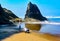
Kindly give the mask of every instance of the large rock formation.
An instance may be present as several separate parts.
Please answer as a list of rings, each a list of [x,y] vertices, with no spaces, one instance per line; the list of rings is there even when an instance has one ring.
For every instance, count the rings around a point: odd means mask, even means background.
[[[41,13],[36,5],[31,3],[32,2],[29,2],[25,16],[25,22],[38,22],[48,20],[46,18],[41,15]],[[41,26],[41,24],[25,24],[25,25],[28,29],[35,30],[40,30]]]
[[[46,18],[42,16],[40,11],[36,5],[31,3],[30,1],[27,8],[27,10],[25,16],[25,18],[31,18],[36,19],[41,21],[48,20]]]
[[[12,24],[12,22],[8,20],[10,20],[15,18],[19,18],[14,14],[12,12],[12,11],[5,9],[7,8],[2,8],[1,3],[0,5],[0,25],[5,24]]]

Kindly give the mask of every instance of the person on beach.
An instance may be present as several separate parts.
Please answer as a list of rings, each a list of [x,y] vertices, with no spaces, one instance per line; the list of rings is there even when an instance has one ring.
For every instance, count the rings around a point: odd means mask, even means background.
[[[24,23],[21,23],[20,21],[19,26],[19,32],[31,33],[28,31],[30,30],[26,28]]]
[[[19,32],[22,32],[21,24],[19,24]]]
[[[23,29],[25,32],[26,33],[30,33],[29,28],[28,30],[25,26]]]

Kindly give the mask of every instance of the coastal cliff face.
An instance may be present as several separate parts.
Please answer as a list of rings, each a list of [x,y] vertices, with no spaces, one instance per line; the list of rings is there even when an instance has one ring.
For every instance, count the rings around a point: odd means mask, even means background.
[[[43,17],[39,9],[36,5],[31,3],[30,1],[28,4],[27,10],[25,16],[25,22],[38,22],[39,20],[39,22],[47,20],[47,18]],[[40,30],[41,28],[41,24],[25,24],[25,25],[28,29],[35,30]]]
[[[30,1],[28,4],[27,10],[25,16],[25,18],[31,18],[36,19],[42,21],[47,20],[47,18],[43,17],[39,9],[36,4],[32,4]]]
[[[15,18],[19,18],[11,11],[6,9],[7,8],[2,8],[1,3],[0,5],[0,25],[7,24],[13,24],[10,20]]]

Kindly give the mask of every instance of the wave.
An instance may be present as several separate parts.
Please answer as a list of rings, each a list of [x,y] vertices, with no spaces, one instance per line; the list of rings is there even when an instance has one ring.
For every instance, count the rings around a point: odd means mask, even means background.
[[[44,16],[47,18],[60,18],[60,16]]]
[[[54,22],[46,21],[42,21],[40,22],[25,22],[23,23],[30,24],[49,24],[56,25],[60,25],[60,23],[58,22]]]

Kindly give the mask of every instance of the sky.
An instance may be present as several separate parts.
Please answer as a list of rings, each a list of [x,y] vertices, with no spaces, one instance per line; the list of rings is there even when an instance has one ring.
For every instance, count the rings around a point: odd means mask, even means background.
[[[33,2],[32,3],[37,5],[40,11],[43,16],[60,16],[60,0],[0,0],[0,4],[1,4],[3,8],[6,8],[10,10],[16,15],[21,18],[25,18],[24,17],[26,13],[27,6],[29,2]]]

